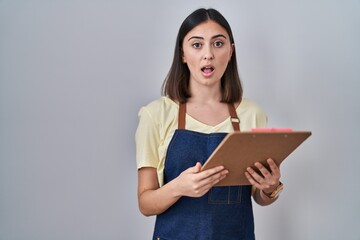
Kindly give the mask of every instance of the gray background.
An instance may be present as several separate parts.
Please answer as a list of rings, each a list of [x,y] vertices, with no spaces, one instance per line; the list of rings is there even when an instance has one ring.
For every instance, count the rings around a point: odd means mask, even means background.
[[[356,0],[335,0],[181,1],[118,1],[110,0],[40,1],[0,0],[0,240],[22,239],[26,240],[133,239],[151,239],[154,217],[143,217],[138,211],[136,194],[137,178],[135,159],[134,133],[137,125],[137,112],[141,106],[160,96],[160,87],[171,63],[177,31],[183,19],[198,7],[215,7],[225,15],[234,31],[240,71],[245,90],[245,96],[258,102],[268,114],[270,127],[290,127],[297,130],[311,130],[313,134],[282,166],[282,180],[286,187],[281,197],[274,205],[267,207],[254,206],[257,238],[275,240],[284,239],[360,240],[359,145],[360,99],[359,94],[360,60],[360,2]]]

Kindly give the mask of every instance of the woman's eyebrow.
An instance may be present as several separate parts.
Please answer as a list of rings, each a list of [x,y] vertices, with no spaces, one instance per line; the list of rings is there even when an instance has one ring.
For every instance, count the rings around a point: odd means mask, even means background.
[[[188,41],[190,41],[192,39],[199,39],[203,40],[205,38],[198,36],[193,36],[189,38]]]
[[[226,37],[222,34],[216,34],[218,35],[214,35],[212,38],[212,39],[222,37],[226,39]]]
[[[190,41],[192,39],[199,39],[203,40],[205,38],[198,36],[193,36],[189,38],[188,41]],[[218,35],[214,35],[211,39],[213,39],[217,38],[222,37],[226,39],[226,37],[222,34],[216,34]]]

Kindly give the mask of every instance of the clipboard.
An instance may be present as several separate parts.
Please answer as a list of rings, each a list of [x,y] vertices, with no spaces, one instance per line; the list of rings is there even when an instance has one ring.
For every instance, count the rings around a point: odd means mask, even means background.
[[[266,161],[268,158],[272,158],[278,166],[300,145],[312,134],[308,131],[269,131],[239,132],[237,131],[227,134],[223,140],[214,151],[203,165],[202,170],[209,169],[216,166],[223,165],[229,172],[225,178],[215,185],[216,186],[250,185],[250,183],[245,176],[246,168],[254,165],[255,162],[261,162],[265,167],[270,168]]]

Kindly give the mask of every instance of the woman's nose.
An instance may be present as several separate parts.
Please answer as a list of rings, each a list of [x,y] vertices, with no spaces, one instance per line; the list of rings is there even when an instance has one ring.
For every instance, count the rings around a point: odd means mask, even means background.
[[[208,46],[204,48],[204,60],[210,60],[214,59],[214,55],[212,51],[211,46]]]

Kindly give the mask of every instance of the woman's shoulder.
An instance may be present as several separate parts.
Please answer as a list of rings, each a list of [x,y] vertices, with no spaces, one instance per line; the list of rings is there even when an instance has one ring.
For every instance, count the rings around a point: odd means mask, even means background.
[[[153,112],[165,111],[171,109],[178,108],[178,104],[169,98],[164,96],[160,97],[160,98],[153,100],[144,106],[143,107],[144,109],[145,107],[148,111]]]
[[[247,113],[264,114],[265,116],[265,112],[263,109],[258,103],[252,100],[247,98],[243,98],[241,102],[238,106],[237,108],[237,112],[242,113]]]
[[[243,99],[237,109],[237,112],[241,122],[241,129],[244,131],[250,130],[252,128],[262,127],[266,127],[267,125],[267,114],[259,104],[249,99]]]
[[[168,117],[178,112],[178,104],[169,98],[164,96],[160,97],[160,98],[153,100],[147,104],[140,108],[139,115],[143,115],[144,113],[145,112],[153,118],[157,119],[161,119],[165,117]]]
[[[238,108],[243,109],[261,109],[261,107],[258,103],[253,100],[247,98],[243,98],[241,101],[241,102],[238,106]]]

